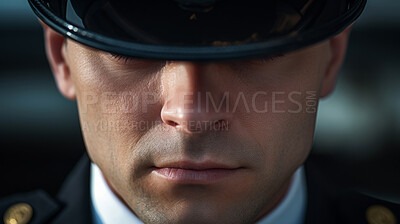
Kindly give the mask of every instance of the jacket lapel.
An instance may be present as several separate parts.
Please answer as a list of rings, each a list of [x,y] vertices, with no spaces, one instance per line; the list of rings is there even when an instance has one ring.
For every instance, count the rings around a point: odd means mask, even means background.
[[[57,224],[88,224],[92,223],[91,199],[90,198],[90,161],[86,153],[80,160],[72,172],[67,178],[57,197],[57,198],[62,205],[63,206],[62,210],[52,222],[52,223]]]

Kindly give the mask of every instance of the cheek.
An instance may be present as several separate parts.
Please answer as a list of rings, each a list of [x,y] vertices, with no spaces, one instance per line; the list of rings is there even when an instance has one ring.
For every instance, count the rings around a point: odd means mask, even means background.
[[[270,68],[263,78],[255,82],[248,81],[251,85],[254,91],[247,94],[247,100],[249,102],[250,113],[244,111],[237,116],[239,131],[241,135],[257,143],[264,152],[264,163],[267,169],[272,167],[287,167],[281,170],[294,170],[303,163],[309,152],[313,141],[316,113],[320,91],[320,88],[324,73],[324,63],[316,57],[296,57],[292,61],[288,60],[284,66],[280,65],[276,68]],[[263,77],[261,73],[256,77]]]
[[[123,166],[123,161],[127,156],[136,143],[146,132],[153,125],[157,124],[157,122],[161,108],[157,102],[159,84],[156,79],[157,74],[147,74],[144,78],[143,74],[129,72],[126,70],[117,69],[105,63],[99,63],[99,60],[83,60],[71,69],[76,86],[78,105],[81,125],[87,149],[90,156],[93,161],[102,168],[106,165],[110,169],[122,169],[114,166]]]
[[[267,108],[261,112],[253,112],[249,114],[244,114],[238,123],[240,136],[246,136],[249,140],[258,144],[263,153],[265,161],[264,162],[265,166],[272,166],[279,167],[283,165],[287,165],[296,166],[302,163],[310,148],[313,140],[317,102],[315,95],[305,95],[299,91],[297,97],[290,98],[290,96],[282,95],[279,100],[272,98],[267,102],[259,103],[258,108]]]

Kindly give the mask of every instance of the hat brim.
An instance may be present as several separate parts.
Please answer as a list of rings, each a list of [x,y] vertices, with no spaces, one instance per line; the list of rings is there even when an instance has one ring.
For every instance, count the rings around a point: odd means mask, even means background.
[[[215,9],[205,12],[199,12],[182,9],[174,1],[160,0],[149,0],[139,1],[147,3],[133,3],[138,1],[119,1],[105,0],[101,1],[79,0],[54,0],[44,4],[42,0],[29,0],[30,5],[41,20],[53,29],[63,35],[85,45],[101,50],[117,54],[133,57],[168,60],[222,60],[254,57],[281,54],[305,47],[327,39],[341,32],[358,18],[365,6],[367,0],[323,0],[287,1],[284,5],[281,0],[254,0],[244,2],[238,0],[222,1],[215,5]]]

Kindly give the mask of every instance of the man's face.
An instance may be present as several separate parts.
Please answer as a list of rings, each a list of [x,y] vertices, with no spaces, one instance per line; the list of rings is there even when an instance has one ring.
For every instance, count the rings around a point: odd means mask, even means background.
[[[210,62],[155,61],[139,59],[127,60],[68,41],[64,54],[75,90],[83,133],[89,155],[93,162],[98,165],[111,187],[139,218],[146,222],[157,223],[246,223],[253,222],[272,209],[285,193],[294,171],[305,161],[312,144],[317,105],[327,68],[331,60],[329,41],[272,59],[263,59]]]

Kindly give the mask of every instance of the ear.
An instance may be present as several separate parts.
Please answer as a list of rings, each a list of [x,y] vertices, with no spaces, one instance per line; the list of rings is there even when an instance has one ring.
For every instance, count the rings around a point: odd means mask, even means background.
[[[330,46],[331,58],[325,73],[325,76],[322,83],[321,94],[321,98],[326,96],[330,94],[334,89],[336,84],[336,80],[340,69],[343,63],[346,53],[348,40],[352,25],[339,34],[329,40]]]
[[[73,81],[71,77],[68,60],[67,43],[65,38],[53,30],[43,23],[41,21],[44,31],[46,52],[50,65],[52,71],[56,81],[59,91],[67,98],[72,100],[76,99],[75,87]]]

